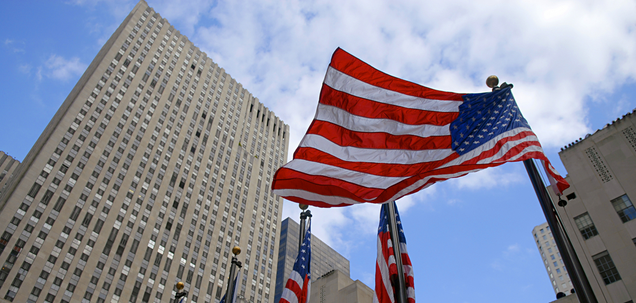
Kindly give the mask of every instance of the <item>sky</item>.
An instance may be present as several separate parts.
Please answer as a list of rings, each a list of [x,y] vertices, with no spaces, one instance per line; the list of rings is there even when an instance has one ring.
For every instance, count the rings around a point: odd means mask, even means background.
[[[486,92],[485,78],[494,73],[504,82],[513,83],[515,98],[557,170],[566,175],[558,155],[559,148],[598,129],[636,107],[636,2],[629,0],[507,0],[387,1],[365,0],[339,1],[202,1],[149,0],[150,5],[291,127],[290,157],[313,118],[321,85],[332,54],[338,46],[386,73],[436,89],[463,93]],[[522,163],[511,163],[438,184],[398,201],[415,275],[417,302],[551,302],[555,297],[530,231],[545,220]],[[134,0],[73,0],[69,1],[0,1],[0,149],[21,161],[101,47],[134,6]],[[346,208],[330,209],[313,208],[313,233],[351,260],[351,276],[373,288],[379,205],[358,205]],[[298,205],[285,201],[282,217],[299,218]]]

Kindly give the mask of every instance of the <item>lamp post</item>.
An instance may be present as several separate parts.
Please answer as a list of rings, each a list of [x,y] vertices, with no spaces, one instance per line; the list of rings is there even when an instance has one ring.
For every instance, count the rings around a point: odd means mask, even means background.
[[[184,284],[183,282],[177,282],[176,285],[177,291],[175,295],[175,298],[174,303],[185,303],[187,299],[187,291],[185,291],[183,290],[185,285]]]
[[[231,263],[230,271],[228,279],[228,285],[225,298],[226,298],[226,302],[234,303],[233,300],[236,282],[234,278],[236,270],[236,267],[242,268],[242,264],[237,258],[241,251],[241,249],[239,246],[235,246],[232,250],[233,255]]]

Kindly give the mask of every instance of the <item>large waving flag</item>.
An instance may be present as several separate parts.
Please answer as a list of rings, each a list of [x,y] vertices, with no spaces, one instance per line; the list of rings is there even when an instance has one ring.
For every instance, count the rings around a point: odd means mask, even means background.
[[[310,267],[311,261],[311,220],[309,220],[309,226],[305,234],[303,242],[302,242],[298,256],[294,264],[293,269],[282,293],[279,303],[308,303],[309,301],[311,281]]]
[[[561,191],[570,185],[551,167],[536,136],[519,110],[509,87],[493,92],[473,94],[460,94],[435,90],[385,74],[341,49],[336,49],[325,77],[315,118],[294,154],[294,159],[276,171],[272,185],[273,192],[295,202],[322,207],[345,206],[364,202],[385,203],[425,188],[437,182],[513,161],[521,161],[532,158],[544,160],[546,169]]]
[[[395,298],[394,296],[395,290],[398,286],[396,282],[398,273],[393,246],[390,234],[389,227],[388,213],[383,205],[381,209],[377,245],[378,250],[376,263],[375,286],[375,293],[373,299],[373,303],[395,303]],[[400,243],[399,244],[403,266],[403,269],[407,291],[407,297],[408,303],[415,303],[414,278],[412,264],[407,249],[406,240],[397,208],[396,202],[390,202],[395,204],[396,219]]]

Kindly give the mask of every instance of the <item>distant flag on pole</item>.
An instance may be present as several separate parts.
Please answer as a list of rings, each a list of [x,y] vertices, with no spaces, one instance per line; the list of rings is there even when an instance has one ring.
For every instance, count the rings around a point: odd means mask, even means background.
[[[542,160],[559,193],[570,185],[550,165],[536,136],[519,110],[509,87],[494,92],[467,94],[438,91],[385,74],[339,48],[333,55],[325,77],[315,117],[295,152],[293,160],[282,167],[275,174],[272,187],[274,193],[294,202],[322,207],[345,206],[360,203],[385,203],[418,191],[438,182],[509,162],[533,158]]]
[[[311,260],[311,220],[309,220],[309,226],[305,234],[303,242],[302,242],[298,256],[294,264],[293,269],[282,293],[279,303],[309,303],[311,280],[310,268]]]
[[[388,212],[385,211],[385,207],[381,207],[380,222],[378,230],[377,248],[378,248],[376,264],[375,285],[375,291],[373,299],[373,303],[394,303],[395,299],[394,294],[398,286],[396,282],[398,273],[394,251],[389,229]],[[415,303],[414,281],[414,277],[412,265],[407,249],[406,240],[397,207],[394,201],[389,203],[394,203],[395,207],[397,227],[400,241],[400,248],[407,291],[407,295],[408,303]]]
[[[226,294],[222,297],[219,303],[232,303],[236,302],[236,300],[239,288],[239,283],[240,281],[241,271],[239,267],[238,272],[235,278],[234,284],[233,299],[228,302],[226,302]]]

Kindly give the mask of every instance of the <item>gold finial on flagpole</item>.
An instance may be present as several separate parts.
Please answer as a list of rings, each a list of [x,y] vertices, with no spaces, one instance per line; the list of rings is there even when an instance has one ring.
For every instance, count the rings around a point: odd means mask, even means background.
[[[498,86],[499,80],[497,76],[496,75],[492,75],[487,78],[486,83],[489,88],[494,88]]]

